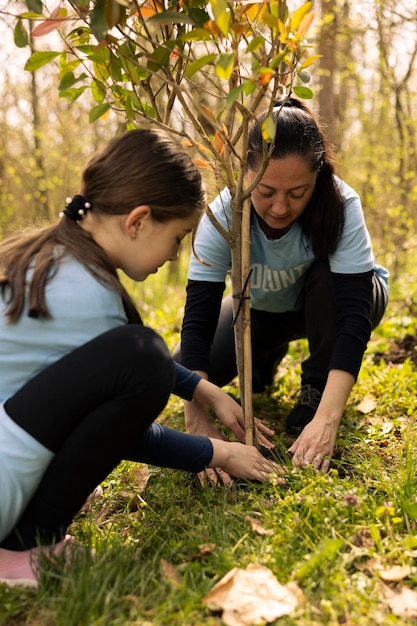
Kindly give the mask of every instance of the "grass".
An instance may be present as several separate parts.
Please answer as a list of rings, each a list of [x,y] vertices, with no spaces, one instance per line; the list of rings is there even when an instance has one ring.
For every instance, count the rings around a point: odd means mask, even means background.
[[[417,408],[417,373],[409,360],[399,366],[375,361],[375,353],[387,351],[392,340],[414,332],[417,320],[394,301],[390,315],[372,336],[360,376],[347,405],[332,467],[326,475],[292,469],[285,452],[289,444],[283,429],[284,419],[297,394],[301,361],[306,353],[306,342],[296,342],[280,367],[270,393],[254,396],[255,413],[275,428],[277,449],[288,468],[287,485],[237,483],[230,489],[210,487],[203,489],[194,475],[122,462],[103,485],[103,496],[79,514],[70,530],[83,545],[94,547],[95,555],[77,554],[70,570],[59,564],[45,564],[39,591],[13,590],[0,585],[0,626],[163,626],[221,626],[221,616],[202,605],[202,598],[230,569],[258,562],[270,568],[283,585],[294,580],[304,592],[305,601],[294,613],[275,622],[283,626],[345,625],[350,626],[415,624],[415,619],[393,614],[385,598],[386,589],[417,588],[417,509],[416,488],[417,428],[414,418]],[[161,332],[171,349],[178,342],[184,290],[167,286],[164,272],[134,291],[145,321]],[[173,397],[161,418],[169,426],[183,428],[181,401]],[[409,574],[402,580],[384,582],[379,571],[409,564]],[[366,398],[376,400],[376,407],[367,414],[358,410],[359,403]],[[262,534],[253,529],[249,519],[256,519],[266,533]],[[237,389],[232,386],[227,391],[237,397]]]

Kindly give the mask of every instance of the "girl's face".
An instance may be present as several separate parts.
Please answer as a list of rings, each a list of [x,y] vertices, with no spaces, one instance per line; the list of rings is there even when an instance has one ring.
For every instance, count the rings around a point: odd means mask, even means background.
[[[266,223],[270,228],[282,231],[282,235],[288,232],[292,224],[303,212],[313,193],[316,181],[317,172],[312,172],[308,161],[297,156],[289,156],[285,158],[271,160],[261,180],[251,194],[252,203],[256,212]],[[249,169],[246,177],[251,183],[257,172]]]
[[[163,223],[153,220],[150,214],[141,221],[139,229],[130,231],[129,241],[125,242],[125,249],[120,251],[118,267],[124,271],[129,277],[136,281],[144,281],[149,274],[156,273],[167,261],[175,261],[178,257],[181,243],[184,237],[192,231],[197,221],[196,217],[175,219]]]
[[[176,218],[163,223],[154,220],[149,206],[143,205],[135,208],[127,215],[101,215],[92,211],[87,213],[84,219],[79,223],[81,227],[87,230],[108,255],[115,269],[120,269],[131,279],[139,282],[145,280],[149,274],[154,273],[169,260],[177,260],[182,239],[194,229],[200,217],[197,211],[194,215],[186,218]]]

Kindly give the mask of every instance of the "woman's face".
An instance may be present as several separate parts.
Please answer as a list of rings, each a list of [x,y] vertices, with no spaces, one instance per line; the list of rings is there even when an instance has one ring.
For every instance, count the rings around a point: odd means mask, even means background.
[[[317,172],[312,172],[309,162],[297,156],[289,156],[285,158],[271,160],[261,180],[252,192],[251,200],[256,212],[266,223],[271,228],[286,232],[290,229],[293,222],[302,214],[312,195],[315,187]],[[250,183],[258,172],[248,169],[247,178]]]

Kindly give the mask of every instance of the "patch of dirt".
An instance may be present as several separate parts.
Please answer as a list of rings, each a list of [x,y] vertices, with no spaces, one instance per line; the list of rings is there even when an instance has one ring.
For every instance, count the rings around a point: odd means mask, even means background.
[[[396,364],[404,362],[408,357],[417,368],[417,332],[413,335],[407,334],[402,339],[393,342],[390,351],[384,353],[380,352],[375,354],[377,364],[382,359],[388,363],[389,362]]]

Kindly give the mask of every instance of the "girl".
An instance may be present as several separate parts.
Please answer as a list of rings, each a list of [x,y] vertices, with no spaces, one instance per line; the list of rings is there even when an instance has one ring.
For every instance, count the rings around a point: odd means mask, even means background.
[[[0,245],[1,290],[0,307],[0,578],[10,584],[26,579],[36,584],[38,544],[60,550],[66,547],[65,530],[90,493],[123,458],[197,472],[209,465],[221,466],[227,475],[267,481],[269,472],[279,466],[267,462],[254,447],[180,433],[153,423],[165,406],[171,391],[190,401],[193,397],[211,406],[219,419],[244,441],[243,416],[238,404],[214,385],[173,362],[161,337],[142,324],[139,314],[117,275],[118,268],[135,281],[142,281],[169,260],[176,260],[182,239],[195,228],[206,202],[200,174],[187,154],[166,133],[150,130],[135,130],[113,140],[103,152],[93,158],[84,171],[81,194],[69,200],[58,224],[33,233],[16,235]],[[273,447],[262,433],[259,440],[267,447]],[[270,436],[273,432],[259,424],[260,432]]]
[[[296,405],[287,417],[286,431],[300,436],[290,448],[295,466],[310,463],[317,469],[327,471],[344,408],[358,373],[371,330],[379,323],[387,303],[387,271],[376,264],[359,197],[348,185],[335,176],[333,162],[325,138],[311,112],[300,100],[291,98],[275,106],[276,136],[270,161],[260,181],[252,192],[251,245],[251,306],[254,391],[261,391],[272,382],[275,367],[287,352],[289,341],[308,337],[310,354],[302,366],[301,391]],[[190,262],[181,348],[174,356],[181,363],[220,386],[227,384],[236,374],[231,295],[221,302],[225,284],[225,277],[231,266],[230,248],[205,215],[199,226],[194,248],[203,265],[193,253]],[[247,179],[251,183],[262,166],[264,144],[261,129],[265,114],[251,126],[248,144]],[[184,406],[188,432],[220,436],[210,422],[207,407],[195,399]],[[230,221],[230,192],[226,187],[211,205],[212,211],[226,229]]]

